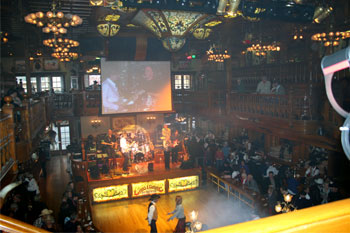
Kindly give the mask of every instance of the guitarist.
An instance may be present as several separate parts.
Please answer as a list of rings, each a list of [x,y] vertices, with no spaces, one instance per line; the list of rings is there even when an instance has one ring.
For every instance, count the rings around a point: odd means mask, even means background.
[[[180,150],[180,146],[181,138],[178,130],[176,129],[173,135],[172,136],[172,147],[171,151],[172,159],[172,163],[177,163],[178,161],[178,153]]]
[[[117,140],[111,129],[110,130],[109,128],[108,133],[104,139],[101,143],[101,144],[105,145],[105,150],[109,157],[114,157],[115,155],[115,150],[114,150],[117,144]]]

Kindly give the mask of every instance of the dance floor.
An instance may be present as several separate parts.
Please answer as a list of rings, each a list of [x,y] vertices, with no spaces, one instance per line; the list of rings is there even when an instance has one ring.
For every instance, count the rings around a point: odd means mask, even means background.
[[[251,218],[247,210],[243,208],[237,203],[227,200],[226,196],[220,194],[214,189],[209,187],[205,188],[200,189],[163,195],[161,197],[157,204],[159,216],[157,223],[158,232],[166,233],[174,231],[177,220],[168,222],[169,215],[166,214],[175,208],[175,197],[180,194],[183,198],[183,204],[185,211],[186,221],[190,221],[190,214],[193,210],[198,211],[198,220],[204,224],[210,229],[242,222]],[[149,232],[150,228],[146,220],[147,214],[147,209],[149,202],[149,197],[135,199],[118,201],[92,205],[92,217],[95,225],[101,232],[128,232],[132,233]]]

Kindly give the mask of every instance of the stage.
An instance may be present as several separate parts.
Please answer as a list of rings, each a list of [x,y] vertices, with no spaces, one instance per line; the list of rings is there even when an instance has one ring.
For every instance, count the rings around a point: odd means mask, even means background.
[[[170,169],[166,170],[163,162],[156,163],[153,159],[152,161],[136,163],[132,163],[128,170],[129,171],[123,171],[121,166],[117,165],[114,169],[109,169],[104,173],[100,173],[98,178],[96,177],[91,177],[91,172],[87,172],[88,187],[91,204],[93,204],[110,201],[114,201],[124,199],[132,199],[155,194],[167,194],[169,193],[195,189],[200,186],[201,178],[201,171],[199,168],[185,169],[180,168],[181,163],[174,163],[170,164]],[[153,163],[153,171],[149,171],[149,163]]]

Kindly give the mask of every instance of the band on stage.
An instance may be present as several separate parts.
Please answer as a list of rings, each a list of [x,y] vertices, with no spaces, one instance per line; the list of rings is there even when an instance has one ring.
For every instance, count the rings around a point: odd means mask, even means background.
[[[113,130],[109,129],[107,134],[101,138],[96,137],[95,141],[93,136],[89,135],[85,143],[85,151],[90,157],[88,155],[88,160],[96,159],[98,154],[102,155],[106,162],[105,166],[109,169],[115,169],[118,165],[116,159],[110,159],[113,158],[124,158],[124,161],[122,165],[123,171],[128,171],[132,164],[133,163],[145,162],[154,160],[155,147],[148,133],[140,130],[136,131],[136,133],[130,133],[122,132],[114,133]],[[165,168],[169,169],[170,157],[173,163],[179,162],[178,155],[180,148],[181,138],[179,133],[176,129],[172,135],[171,131],[172,130],[165,125],[162,131],[162,137],[160,137],[164,151]]]

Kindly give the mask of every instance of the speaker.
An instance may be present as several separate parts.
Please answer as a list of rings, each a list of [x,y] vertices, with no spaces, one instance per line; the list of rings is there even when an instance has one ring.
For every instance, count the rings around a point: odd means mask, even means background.
[[[95,165],[91,167],[90,170],[90,177],[93,179],[98,179],[100,178],[99,169],[97,165]]]
[[[148,163],[148,170],[149,172],[153,172],[154,170],[154,164],[152,163]]]
[[[109,172],[109,168],[105,163],[102,167],[102,172],[101,170],[102,174],[108,174]]]

